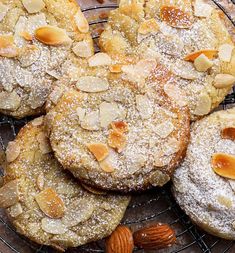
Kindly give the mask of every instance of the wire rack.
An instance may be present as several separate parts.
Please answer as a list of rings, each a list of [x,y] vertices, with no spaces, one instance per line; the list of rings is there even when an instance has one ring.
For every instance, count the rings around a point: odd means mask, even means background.
[[[235,252],[235,242],[219,239],[204,232],[194,225],[187,216],[176,203],[171,193],[171,185],[169,182],[166,186],[150,190],[141,194],[134,195],[123,220],[122,223],[128,225],[133,231],[143,226],[152,224],[158,222],[165,222],[171,225],[176,232],[177,238],[177,244],[170,248],[158,252],[175,253],[179,252],[190,253],[230,253]],[[9,222],[3,210],[0,210],[0,253],[52,253],[56,251],[48,247],[38,245],[30,241],[26,238],[16,233],[14,229]],[[8,142],[14,139],[20,128],[26,124],[31,119],[16,120],[6,116],[0,115],[0,148],[3,153]],[[94,12],[96,13],[89,22],[93,32],[93,38],[95,41],[99,38],[98,28],[108,21],[105,15],[99,15],[105,11],[116,8],[116,4],[104,4],[82,9],[86,16]],[[87,252],[94,253],[99,253],[104,252],[104,240],[73,249],[68,250],[69,253],[83,253]],[[230,108],[235,102],[235,88],[226,98],[221,105],[222,109]],[[228,14],[220,3],[214,0],[215,4],[223,11],[235,27],[235,22],[232,17]],[[135,249],[135,252],[147,252],[140,249]],[[150,252],[157,252],[155,251],[147,251]],[[233,0],[232,3],[235,4]]]

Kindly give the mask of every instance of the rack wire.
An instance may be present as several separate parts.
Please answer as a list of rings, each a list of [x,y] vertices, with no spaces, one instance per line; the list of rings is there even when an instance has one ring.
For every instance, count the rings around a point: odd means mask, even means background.
[[[176,232],[177,238],[177,244],[168,249],[162,250],[159,252],[174,253],[182,252],[199,253],[230,253],[235,252],[235,243],[232,241],[228,241],[209,235],[201,230],[193,224],[188,217],[180,208],[175,201],[171,193],[171,183],[168,183],[165,187],[150,190],[141,194],[134,195],[125,215],[122,223],[127,225],[134,230],[148,224],[152,224],[160,221],[165,222],[170,224]],[[29,253],[33,252],[40,253],[51,253],[56,251],[48,247],[37,245],[15,232],[14,228],[9,223],[4,212],[0,210],[0,253]],[[4,151],[8,142],[14,139],[20,128],[26,124],[31,119],[16,120],[10,117],[0,115],[0,150]],[[104,241],[102,240],[74,249],[67,250],[71,253],[99,253],[104,252]],[[109,5],[98,5],[83,9],[84,13],[114,9],[118,6],[111,4]],[[235,90],[234,88],[221,105],[224,110],[235,103]],[[213,0],[214,3],[223,11],[235,27],[235,20],[226,11],[219,1]],[[92,20],[89,22],[91,27],[104,24],[107,20],[107,18]],[[95,40],[99,37],[95,31],[92,38]],[[145,251],[136,248],[134,251],[140,253]],[[234,3],[234,0],[230,0]]]

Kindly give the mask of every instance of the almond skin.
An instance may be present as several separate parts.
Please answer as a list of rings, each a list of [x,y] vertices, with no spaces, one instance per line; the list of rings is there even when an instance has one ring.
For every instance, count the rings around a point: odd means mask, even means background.
[[[152,225],[148,227],[143,228],[137,231],[133,234],[134,242],[135,245],[141,248],[145,249],[154,250],[166,248],[170,246],[176,242],[176,239],[174,230],[167,224],[157,223],[159,224]]]
[[[211,49],[204,49],[202,50],[196,51],[189,54],[184,57],[184,60],[187,61],[191,61],[193,62],[196,58],[202,54],[204,54],[207,58],[211,60],[211,59],[215,58],[214,57],[218,52],[217,50]]]
[[[235,127],[228,127],[221,130],[221,137],[224,139],[229,139],[233,141],[235,141]]]
[[[132,233],[128,227],[121,225],[116,228],[116,229],[111,235],[111,236],[107,238],[106,243],[106,253],[129,253],[133,252],[134,246]]]

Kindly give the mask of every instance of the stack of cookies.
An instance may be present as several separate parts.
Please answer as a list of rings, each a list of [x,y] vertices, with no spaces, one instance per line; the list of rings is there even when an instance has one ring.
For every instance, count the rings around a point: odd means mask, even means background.
[[[5,175],[0,193],[0,207],[5,208],[10,220],[19,233],[40,244],[49,245],[62,251],[70,247],[76,247],[109,236],[121,221],[130,200],[130,192],[146,190],[155,186],[161,187],[173,178],[173,192],[178,203],[192,219],[196,223],[209,232],[224,238],[235,239],[235,180],[235,109],[207,115],[219,105],[230,91],[235,81],[235,51],[233,42],[218,11],[201,0],[190,1],[148,0],[120,0],[118,9],[111,11],[108,22],[100,38],[101,53],[95,54],[88,23],[75,0],[3,0],[0,4],[0,112],[19,119],[28,116],[40,116],[22,128],[14,141],[8,144],[4,166]]]

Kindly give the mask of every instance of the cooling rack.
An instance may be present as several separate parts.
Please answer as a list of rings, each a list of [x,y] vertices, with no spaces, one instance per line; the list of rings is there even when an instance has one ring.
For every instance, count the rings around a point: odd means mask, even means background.
[[[177,238],[177,244],[170,248],[158,252],[165,253],[219,253],[231,253],[235,252],[235,243],[232,241],[228,241],[209,235],[193,224],[187,216],[176,203],[171,193],[171,185],[169,182],[166,186],[150,190],[141,194],[134,195],[123,220],[122,223],[127,225],[134,230],[146,225],[149,225],[158,222],[165,222],[171,225],[176,232]],[[14,229],[7,220],[5,213],[1,209],[0,214],[0,253],[52,253],[56,251],[46,246],[37,245],[26,238],[16,233]],[[89,17],[89,21],[92,31],[94,41],[97,41],[101,27],[107,20],[105,13],[109,10],[117,7],[115,3],[106,1],[101,5],[88,5],[92,7],[87,7],[84,3],[88,4],[94,0],[86,0],[82,2],[83,12]],[[10,117],[0,115],[0,152],[4,151],[8,142],[14,139],[20,128],[26,124],[31,119],[16,120]],[[68,250],[69,253],[99,253],[104,252],[104,240],[73,249]],[[225,14],[235,27],[235,23],[234,16],[230,15],[223,3],[228,2],[229,5],[235,5],[235,0],[226,0],[220,1],[212,0]],[[226,98],[221,105],[221,109],[227,109],[235,104],[235,88]],[[140,249],[135,249],[135,252],[142,253],[147,252]],[[155,252],[157,251],[147,251],[150,252]],[[80,3],[82,0],[78,0]]]

